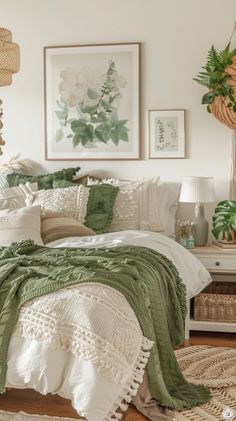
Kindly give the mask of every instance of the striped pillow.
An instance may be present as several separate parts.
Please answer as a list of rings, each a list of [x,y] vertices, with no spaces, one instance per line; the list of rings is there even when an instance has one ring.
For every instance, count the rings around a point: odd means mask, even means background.
[[[8,181],[7,180],[6,175],[0,174],[0,192],[1,192],[5,189],[9,187]]]

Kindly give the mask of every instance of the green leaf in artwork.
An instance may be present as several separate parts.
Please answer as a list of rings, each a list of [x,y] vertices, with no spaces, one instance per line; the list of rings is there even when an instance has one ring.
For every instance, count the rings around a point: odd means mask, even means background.
[[[81,141],[80,136],[77,134],[75,134],[73,138],[73,145],[74,149],[78,144],[79,146],[79,144]]]
[[[58,142],[63,139],[64,135],[63,131],[62,129],[58,129],[56,132],[55,139],[56,142]]]
[[[107,120],[107,117],[105,112],[100,112],[99,114],[98,112],[97,118],[98,122],[103,122]]]
[[[84,105],[80,107],[82,108],[81,109],[82,113],[89,114],[91,115],[96,113],[97,111],[97,105],[93,106],[90,106]]]
[[[125,127],[124,126],[123,131],[120,131],[120,139],[127,142],[129,141],[128,133],[128,129]]]
[[[111,126],[109,122],[105,122],[100,124],[96,127],[96,128],[94,132],[95,135],[98,140],[104,143],[106,143],[109,141],[110,137],[111,130]]]
[[[85,133],[87,125],[87,122],[85,120],[81,119],[77,120],[73,120],[71,123],[71,128],[74,133],[78,133],[83,135]]]
[[[119,141],[122,140],[127,142],[129,141],[128,134],[128,128],[124,126],[127,122],[127,120],[116,120],[118,121],[113,121],[113,124],[111,132],[111,140],[112,140],[114,144],[118,145]]]
[[[101,101],[101,106],[106,110],[104,111],[110,112],[115,110],[115,109],[111,104],[104,100]]]
[[[99,99],[99,94],[95,91],[90,88],[88,88],[87,93],[88,97],[93,100],[95,100]]]
[[[79,119],[81,120],[74,120],[71,124],[71,128],[72,130],[75,134],[73,138],[73,146],[76,147],[80,142],[84,147],[88,142],[92,142],[94,137],[94,129],[93,125],[87,123],[83,120]]]
[[[63,120],[66,119],[67,115],[67,111],[55,111],[55,113],[59,120]]]
[[[94,133],[94,129],[93,125],[89,124],[88,123],[86,130],[85,136],[88,142],[92,142],[93,141]]]
[[[120,137],[119,136],[119,130],[118,132],[117,128],[114,128],[111,132],[111,139],[116,146],[119,144]]]

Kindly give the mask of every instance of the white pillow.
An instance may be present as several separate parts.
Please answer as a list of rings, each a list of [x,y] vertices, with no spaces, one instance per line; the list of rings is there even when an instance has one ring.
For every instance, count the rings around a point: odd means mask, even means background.
[[[113,211],[113,218],[108,232],[122,231],[132,229],[139,229],[155,231],[163,231],[158,210],[158,193],[157,188],[158,182],[158,178],[147,179],[131,181],[125,181],[113,178],[108,179],[98,180],[92,180],[88,179],[88,185],[103,183],[111,184],[120,188],[115,201]]]
[[[163,227],[163,234],[175,239],[175,234],[176,214],[178,206],[181,186],[181,183],[165,181],[159,181],[158,186],[158,201],[159,211],[161,223]]]
[[[41,237],[41,210],[40,206],[36,206],[32,207],[24,207],[16,209],[8,209],[0,210],[0,246],[9,246],[12,242],[16,242],[29,239],[33,240],[37,245],[43,245]]]
[[[38,184],[36,183],[31,183],[27,182],[26,184],[21,184],[17,187],[7,188],[0,192],[0,209],[25,207],[26,206],[27,198],[36,192],[37,192],[38,188]]]
[[[87,206],[89,195],[89,189],[82,185],[73,187],[52,189],[44,190],[40,190],[32,196],[31,201],[27,204],[39,205],[41,206],[42,212],[49,211],[62,214],[65,216],[69,216],[74,218],[78,221],[83,224],[84,223],[87,211]]]

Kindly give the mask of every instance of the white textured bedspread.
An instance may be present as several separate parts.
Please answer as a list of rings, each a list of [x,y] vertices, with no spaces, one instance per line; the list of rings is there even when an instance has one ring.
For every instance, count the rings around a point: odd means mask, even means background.
[[[22,308],[17,326],[11,340],[8,355],[7,386],[17,388],[32,388],[44,394],[55,393],[71,400],[73,406],[79,414],[86,417],[88,421],[119,420],[122,416],[121,412],[126,409],[123,399],[129,402],[136,392],[142,377],[151,344],[144,338],[134,313],[123,296],[117,291],[107,286],[96,284],[81,284],[75,287],[56,292],[29,302]],[[192,297],[202,290],[210,281],[210,275],[203,266],[191,253],[169,238],[157,233],[137,231],[126,231],[118,233],[112,233],[91,237],[69,238],[49,243],[49,247],[115,247],[124,244],[149,247],[167,256],[176,266],[187,287],[188,297]]]

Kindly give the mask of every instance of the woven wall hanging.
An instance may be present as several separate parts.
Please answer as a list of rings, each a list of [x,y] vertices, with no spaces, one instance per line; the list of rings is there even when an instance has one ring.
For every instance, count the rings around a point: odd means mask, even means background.
[[[12,42],[12,32],[5,28],[0,28],[0,87],[9,86],[12,82],[12,74],[19,72],[20,60],[20,52],[18,44]],[[0,99],[0,155],[2,155],[2,147],[5,143],[2,136],[2,129],[3,125],[2,120],[3,113],[2,106],[2,102]]]

